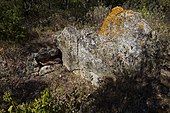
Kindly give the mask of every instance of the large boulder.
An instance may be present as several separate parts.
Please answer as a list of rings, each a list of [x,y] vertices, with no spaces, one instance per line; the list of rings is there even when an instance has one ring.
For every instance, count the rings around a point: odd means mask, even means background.
[[[142,17],[140,13],[135,12],[128,10],[124,10],[120,7],[112,8],[112,11],[105,20],[99,34],[96,33],[90,29],[77,30],[75,27],[67,27],[58,35],[56,35],[57,40],[57,44],[59,48],[62,52],[62,56],[63,64],[71,71],[75,73],[84,77],[92,82],[92,84],[97,85],[104,76],[107,76],[115,78],[120,75],[129,77],[139,75],[144,75],[148,74],[149,76],[156,75],[157,70],[156,57],[158,57],[157,52],[157,44],[156,46],[157,40],[156,33],[152,31],[150,26],[148,24]]]

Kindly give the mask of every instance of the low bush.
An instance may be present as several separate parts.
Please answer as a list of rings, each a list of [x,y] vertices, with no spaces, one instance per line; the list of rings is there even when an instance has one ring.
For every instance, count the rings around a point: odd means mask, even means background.
[[[23,26],[22,25],[22,20],[23,18],[20,11],[18,6],[13,5],[13,2],[8,1],[4,0],[3,0],[1,6],[3,7],[0,7],[1,12],[0,13],[0,39],[3,40],[17,40],[21,38],[24,38],[26,34],[26,33]]]
[[[9,102],[9,107],[5,110],[6,109],[1,110],[0,113],[8,113],[6,112],[13,113],[77,113],[80,107],[81,103],[81,102],[84,98],[79,91],[75,89],[70,95],[66,94],[63,89],[56,93],[53,89],[53,94],[49,89],[45,89],[41,94],[41,96],[33,101],[29,103],[24,103],[18,104],[12,97],[9,92],[5,92],[3,96],[4,102],[5,100],[8,104]]]

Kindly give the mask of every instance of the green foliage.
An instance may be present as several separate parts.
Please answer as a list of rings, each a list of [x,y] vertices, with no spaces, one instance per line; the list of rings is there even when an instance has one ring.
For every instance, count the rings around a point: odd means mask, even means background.
[[[3,0],[0,6],[1,11],[0,14],[0,39],[7,40],[11,39],[14,40],[18,40],[19,38],[23,38],[25,37],[25,33],[24,29],[22,25],[22,20],[23,18],[19,9],[19,7],[14,5],[13,2],[9,1]]]
[[[79,100],[75,100],[80,98],[83,98],[79,95],[80,94],[76,92],[77,90],[71,94],[71,97],[67,95],[65,95],[63,90],[57,93],[59,94],[58,97],[54,97],[56,96],[55,92],[54,94],[50,94],[49,90],[47,89],[45,89],[41,94],[40,98],[34,100],[33,102],[27,103],[18,104],[18,103],[14,101],[8,92],[5,92],[3,97],[4,101],[8,102],[10,105],[8,109],[6,110],[1,110],[0,113],[4,113],[8,111],[10,113],[74,113],[78,111],[78,107],[75,105],[79,105]]]

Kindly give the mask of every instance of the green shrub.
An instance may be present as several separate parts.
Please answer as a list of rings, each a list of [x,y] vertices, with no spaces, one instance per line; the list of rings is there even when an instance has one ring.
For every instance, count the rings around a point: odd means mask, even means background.
[[[68,96],[66,93],[65,95],[63,90],[62,90],[57,93],[59,94],[56,98],[56,93],[51,94],[49,90],[47,89],[45,89],[41,94],[41,95],[37,100],[36,98],[33,102],[27,103],[18,104],[18,103],[14,101],[10,94],[7,92],[4,93],[3,97],[4,101],[8,102],[10,106],[9,106],[7,110],[1,110],[0,113],[7,113],[5,112],[14,113],[74,113],[78,112],[78,108],[80,104],[78,99],[82,98],[78,92],[76,92],[78,90],[74,90],[76,91],[74,92],[72,92],[71,96]]]
[[[0,9],[1,10],[0,15],[0,39],[7,40],[18,40],[19,38],[23,38],[25,37],[25,33],[24,29],[22,25],[22,21],[23,17],[22,18],[21,13],[19,7],[16,6],[12,3],[14,2],[3,0],[0,6],[1,6]]]

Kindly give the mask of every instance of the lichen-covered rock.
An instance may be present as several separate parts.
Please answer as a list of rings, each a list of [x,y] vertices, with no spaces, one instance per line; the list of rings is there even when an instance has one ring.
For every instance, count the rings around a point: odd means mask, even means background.
[[[91,81],[93,85],[94,84],[97,85],[100,80],[99,81],[100,77],[101,77],[107,73],[111,72],[111,69],[108,68],[105,63],[102,57],[98,52],[98,50],[97,41],[99,37],[98,34],[97,34],[93,32],[89,29],[84,30],[80,31],[73,27],[66,27],[61,33],[61,34],[57,36],[58,44],[59,47],[62,52],[62,57],[63,65],[65,65],[66,66],[68,70],[72,71],[77,74],[82,76]]]
[[[140,13],[135,12],[128,10],[127,11],[120,7],[112,8],[112,12],[109,15],[105,20],[101,29],[101,32],[98,34],[89,29],[85,29],[80,31],[73,27],[67,27],[62,31],[60,35],[57,35],[58,45],[62,52],[63,56],[63,64],[70,70],[85,77],[92,81],[93,84],[97,85],[100,80],[98,80],[104,76],[112,76],[113,78],[118,75],[122,75],[131,76],[148,74],[150,76],[154,75],[155,76],[158,69],[157,66],[158,49],[157,46],[157,38],[156,33],[152,31],[150,26],[148,24],[142,17]]]

